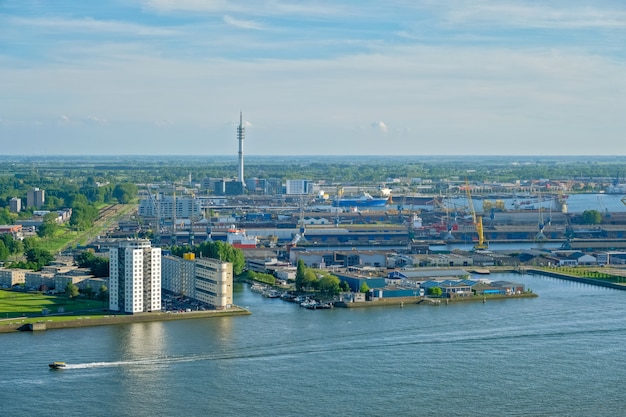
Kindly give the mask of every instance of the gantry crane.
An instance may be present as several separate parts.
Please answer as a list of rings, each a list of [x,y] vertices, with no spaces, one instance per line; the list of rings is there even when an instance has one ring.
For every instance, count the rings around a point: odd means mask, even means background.
[[[476,215],[473,203],[471,198],[471,194],[469,184],[466,179],[466,193],[468,201],[468,205],[471,213],[473,224],[478,235],[478,242],[474,245],[474,249],[479,250],[483,250],[488,249],[488,244],[485,239],[484,236],[483,224],[481,215]]]

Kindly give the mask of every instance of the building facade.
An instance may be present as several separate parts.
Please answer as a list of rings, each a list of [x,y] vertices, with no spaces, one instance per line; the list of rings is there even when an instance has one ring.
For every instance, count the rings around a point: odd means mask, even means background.
[[[287,180],[286,183],[285,193],[288,195],[300,195],[311,194],[313,191],[313,182],[310,180],[302,179],[297,180]]]
[[[19,197],[14,197],[10,200],[9,205],[10,211],[13,213],[18,213],[21,211],[22,207],[22,201]]]
[[[174,212],[174,197],[165,195],[159,193],[153,200],[149,198],[140,200],[138,211],[139,216],[144,217],[158,217],[163,220],[173,218],[174,214],[177,219],[197,219],[202,217],[201,201],[194,197],[175,197],[176,208]]]
[[[191,257],[187,256],[183,259],[176,256],[167,255],[162,257],[162,289],[171,293],[194,299],[196,298],[195,291],[195,260]]]
[[[196,259],[195,293],[198,300],[213,306],[218,310],[230,308],[232,306],[233,290],[232,281],[233,283],[233,274],[232,263],[220,261],[221,260],[206,258]]]
[[[27,207],[31,207],[40,208],[44,206],[45,200],[45,191],[38,188],[33,188],[27,192]]]
[[[120,241],[118,247],[111,247],[110,253],[109,310],[129,313],[135,313],[157,311],[161,311],[161,249],[152,247],[149,240],[139,239],[133,240]]]

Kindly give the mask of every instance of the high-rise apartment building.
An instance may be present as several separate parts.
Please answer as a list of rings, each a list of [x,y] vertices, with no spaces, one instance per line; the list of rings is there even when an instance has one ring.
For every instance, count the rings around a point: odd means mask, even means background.
[[[33,188],[27,192],[27,207],[42,208],[45,202],[45,191],[38,188]]]
[[[13,213],[18,213],[21,211],[22,207],[22,201],[19,197],[14,197],[10,200],[9,205],[10,211]]]
[[[120,241],[118,247],[110,248],[109,310],[129,313],[135,313],[157,311],[161,311],[161,249],[152,247],[150,241],[145,239]]]
[[[184,258],[168,255],[162,257],[162,289],[173,294],[180,295],[184,297],[195,299],[195,269],[196,265],[193,253],[189,254],[185,254]]]
[[[233,271],[231,263],[209,258],[198,258],[196,262],[195,296],[198,300],[214,306],[218,310],[230,308],[232,305],[233,289],[232,285],[233,281]]]

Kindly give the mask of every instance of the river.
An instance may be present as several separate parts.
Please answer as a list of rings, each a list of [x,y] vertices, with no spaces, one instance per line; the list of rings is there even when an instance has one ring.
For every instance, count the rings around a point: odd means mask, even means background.
[[[495,274],[490,278],[520,281],[540,296],[536,298],[431,306],[380,307],[364,309],[305,310],[281,300],[264,298],[244,287],[235,294],[236,303],[253,311],[250,316],[133,324],[0,335],[0,389],[2,415],[14,417],[23,416],[315,416],[335,414],[349,416],[597,416],[622,416],[626,405],[623,387],[626,375],[623,359],[626,352],[626,292],[569,282],[546,277]],[[56,360],[68,361],[69,370],[49,371],[47,364]]]

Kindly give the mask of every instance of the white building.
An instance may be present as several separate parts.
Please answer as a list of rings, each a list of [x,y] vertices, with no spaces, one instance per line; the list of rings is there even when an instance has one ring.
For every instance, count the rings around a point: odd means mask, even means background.
[[[185,254],[184,259],[174,256],[163,256],[162,273],[162,288],[169,292],[180,295],[208,304],[219,310],[231,308],[233,300],[233,278],[232,263],[209,258],[196,258],[191,254]]]
[[[198,300],[214,306],[218,310],[230,308],[232,306],[233,292],[233,272],[232,263],[220,261],[221,260],[206,258],[196,259],[196,281],[195,293]]]
[[[158,215],[161,219],[172,219],[174,211],[174,197],[160,193],[155,196],[153,200],[149,198],[141,199],[139,203],[138,214],[142,217],[157,217],[157,209]],[[176,197],[176,210],[175,215],[176,219],[198,219],[202,217],[202,209],[203,201],[195,197]]]
[[[162,289],[175,294],[194,299],[196,298],[195,291],[195,258],[187,255],[183,258],[172,256],[163,256],[162,261]]]
[[[301,179],[299,180],[286,180],[286,194],[291,195],[300,195],[311,194],[313,191],[313,182],[310,180]]]
[[[109,310],[128,313],[135,313],[155,311],[160,311],[161,307],[161,248],[152,248],[149,240],[139,239],[135,240],[120,241],[118,247],[111,247],[110,254]]]

